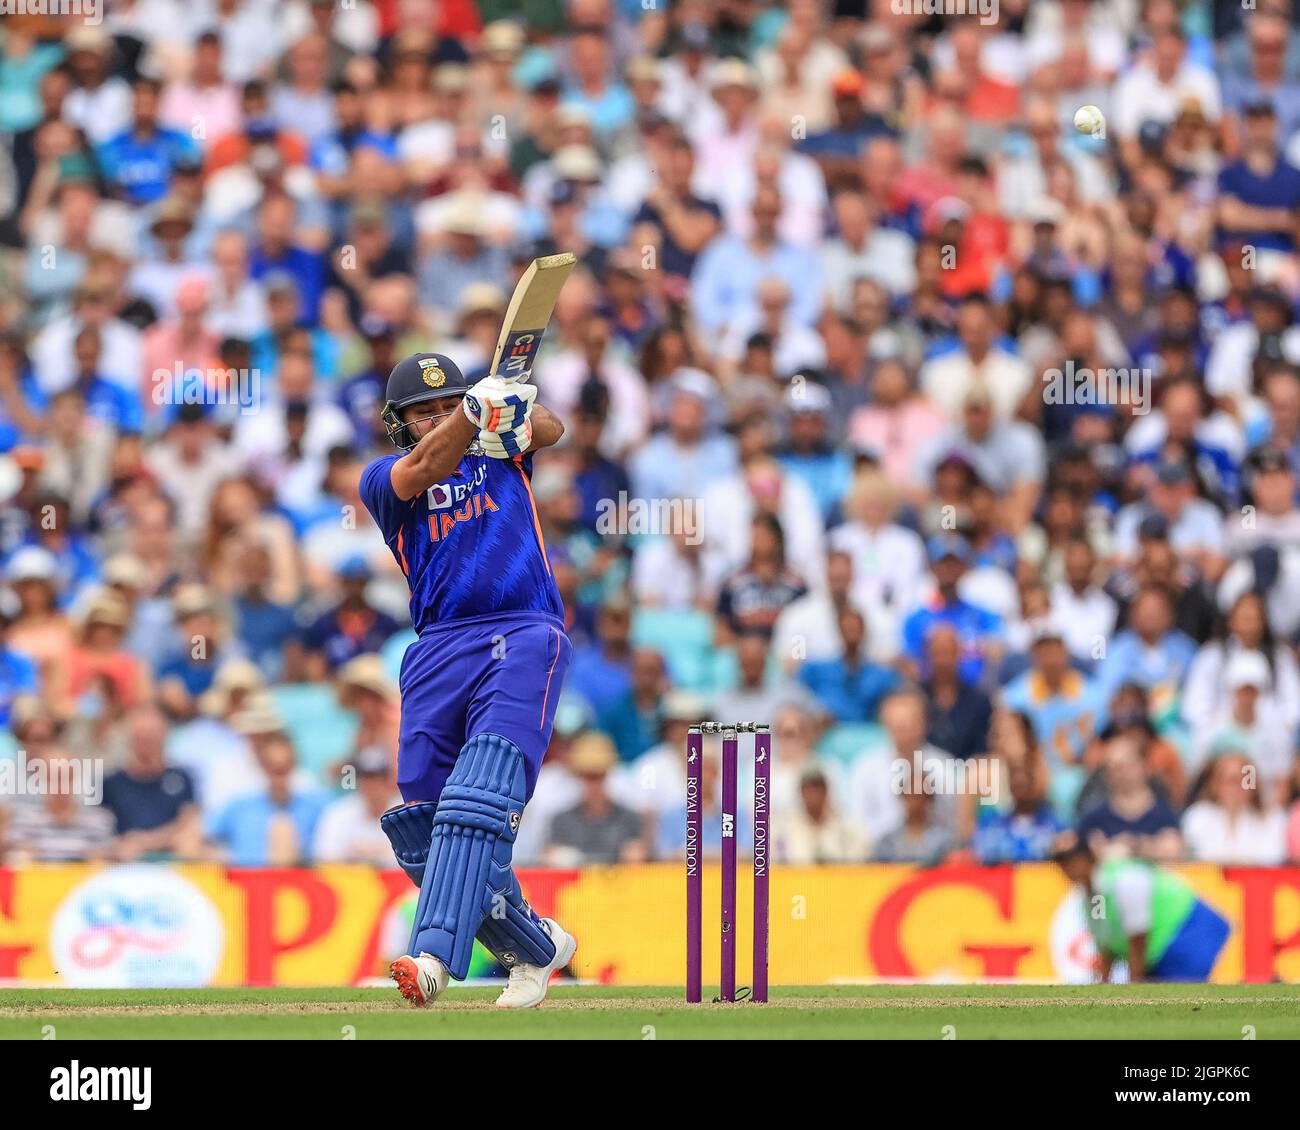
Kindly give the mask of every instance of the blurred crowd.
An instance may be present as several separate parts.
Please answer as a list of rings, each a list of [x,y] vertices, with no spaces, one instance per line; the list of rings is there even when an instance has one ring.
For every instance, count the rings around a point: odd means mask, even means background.
[[[533,490],[575,649],[548,758],[519,835],[515,862],[564,865],[673,858],[683,850],[686,727],[705,717],[773,727],[772,854],[779,863],[1041,859],[1063,827],[1142,856],[1246,864],[1300,863],[1300,507],[1300,36],[1292,0],[1233,5],[1157,0],[1001,0],[988,19],[895,0],[356,0],[140,0],[108,4],[103,23],[6,14],[0,24],[0,719],[5,731],[0,860],[214,858],[250,865],[349,860],[392,865],[377,817],[394,800],[398,662],[411,637],[404,580],[357,496],[361,469],[388,445],[378,414],[388,370],[410,351],[437,349],[482,376],[514,281],[535,255],[577,252],[533,377],[568,434],[536,461]],[[705,758],[707,850],[718,850],[718,762]],[[1083,105],[1100,108],[1103,128],[1075,129]],[[80,788],[20,787],[40,772]]]

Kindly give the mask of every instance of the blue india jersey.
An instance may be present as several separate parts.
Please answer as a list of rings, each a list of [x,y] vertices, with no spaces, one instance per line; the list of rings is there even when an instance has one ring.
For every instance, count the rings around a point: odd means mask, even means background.
[[[527,454],[508,461],[467,453],[450,477],[410,500],[399,499],[391,485],[391,467],[402,454],[392,454],[371,462],[361,475],[360,494],[409,583],[411,624],[421,634],[432,625],[512,613],[530,614],[563,623],[563,606],[546,554],[531,488],[532,455]]]

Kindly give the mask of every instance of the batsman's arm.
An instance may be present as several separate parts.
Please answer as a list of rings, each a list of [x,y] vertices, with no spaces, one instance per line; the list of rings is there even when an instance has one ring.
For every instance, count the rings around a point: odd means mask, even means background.
[[[425,434],[407,455],[393,462],[390,477],[394,492],[403,500],[410,500],[452,474],[477,434],[477,429],[464,413],[458,410],[450,413],[434,428]]]
[[[534,450],[555,445],[562,437],[565,430],[563,423],[554,413],[539,403],[535,403],[530,417],[533,429],[533,440],[531,446]]]

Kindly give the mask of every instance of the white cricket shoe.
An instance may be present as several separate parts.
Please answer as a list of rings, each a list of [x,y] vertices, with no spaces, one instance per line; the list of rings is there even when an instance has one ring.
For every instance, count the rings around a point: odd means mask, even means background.
[[[542,919],[543,926],[555,944],[555,956],[549,964],[543,966],[520,963],[511,967],[507,985],[496,1001],[496,1006],[500,1008],[520,1009],[535,1007],[545,999],[552,973],[569,965],[576,951],[577,945],[576,939],[570,935],[553,919]]]
[[[390,978],[395,981],[403,998],[414,1007],[428,1007],[445,989],[449,980],[449,973],[438,958],[422,952],[418,957],[403,956],[390,964]]]

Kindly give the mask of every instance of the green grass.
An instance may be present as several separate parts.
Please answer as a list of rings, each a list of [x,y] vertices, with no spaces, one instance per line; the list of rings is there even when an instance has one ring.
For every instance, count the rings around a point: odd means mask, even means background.
[[[1300,986],[923,986],[781,987],[773,990],[770,1004],[684,1006],[679,988],[556,987],[541,1008],[523,1013],[497,1011],[490,1005],[498,990],[487,988],[453,990],[438,1007],[419,1012],[402,1006],[392,989],[0,990],[0,1039],[41,1039],[50,1024],[57,1039],[440,1039],[756,1039],[760,1038],[941,1039],[950,1032],[958,1039],[1241,1039],[1248,1024],[1260,1039],[1300,1039]]]

